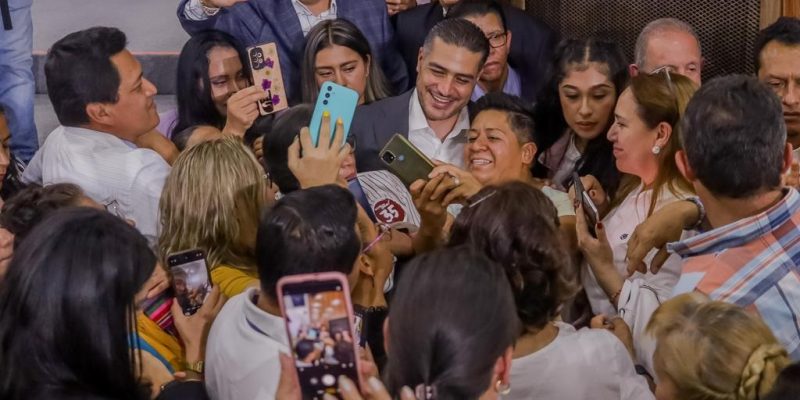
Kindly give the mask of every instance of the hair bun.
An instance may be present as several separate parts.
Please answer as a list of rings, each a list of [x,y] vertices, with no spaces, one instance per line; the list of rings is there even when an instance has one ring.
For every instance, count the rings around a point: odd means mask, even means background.
[[[744,400],[757,399],[762,392],[767,392],[776,378],[782,367],[788,363],[787,358],[787,353],[783,346],[776,343],[770,344],[762,344],[752,352],[742,373],[738,393],[737,399]],[[778,369],[774,364],[778,363]],[[772,360],[776,358],[780,358],[777,360]],[[772,382],[763,382],[767,380]]]

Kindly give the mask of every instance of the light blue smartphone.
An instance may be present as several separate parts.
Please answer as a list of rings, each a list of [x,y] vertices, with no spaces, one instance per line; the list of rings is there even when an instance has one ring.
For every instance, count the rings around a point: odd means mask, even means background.
[[[315,146],[319,145],[320,130],[323,112],[326,110],[330,113],[331,133],[333,135],[337,118],[341,118],[343,122],[345,140],[348,137],[350,128],[355,110],[358,103],[359,96],[357,92],[353,90],[326,80],[321,86],[309,127],[312,140]]]

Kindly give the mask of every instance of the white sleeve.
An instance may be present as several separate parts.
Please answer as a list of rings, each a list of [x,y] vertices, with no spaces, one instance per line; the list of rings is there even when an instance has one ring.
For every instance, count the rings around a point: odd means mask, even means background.
[[[151,162],[145,165],[139,172],[134,180],[133,187],[132,192],[131,190],[133,215],[131,215],[137,229],[150,241],[158,238],[160,222],[159,213],[159,204],[161,195],[166,179],[170,172],[170,167],[161,157],[154,153]]]
[[[25,168],[21,177],[21,181],[26,184],[31,184],[33,183],[41,185],[43,184],[42,164],[43,152],[41,148],[36,152],[34,156]]]
[[[199,0],[191,0],[186,3],[184,10],[184,16],[188,19],[194,21],[201,21],[205,20],[209,17],[205,12]]]
[[[655,340],[645,333],[648,322],[655,310],[660,306],[661,302],[656,290],[646,284],[643,278],[626,279],[619,297],[618,314],[627,324],[631,330],[636,358],[636,364],[643,366],[651,376],[655,377],[652,359],[655,348]]]

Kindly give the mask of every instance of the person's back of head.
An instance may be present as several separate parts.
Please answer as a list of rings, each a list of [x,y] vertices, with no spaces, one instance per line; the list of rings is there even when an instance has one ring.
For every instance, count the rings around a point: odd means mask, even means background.
[[[428,399],[477,399],[490,390],[500,391],[508,382],[511,349],[520,330],[514,310],[514,302],[504,270],[479,251],[467,245],[462,245],[419,255],[408,264],[400,281],[389,313],[387,342],[388,360],[384,377],[391,393],[399,393],[403,385],[419,391]],[[501,363],[505,368],[497,368]]]
[[[265,169],[282,194],[287,194],[300,189],[300,183],[288,167],[288,148],[299,134],[301,129],[309,125],[313,112],[313,107],[309,104],[299,104],[283,112],[275,120],[271,130],[264,134],[263,144]]]
[[[0,212],[0,226],[15,235],[15,248],[19,247],[23,240],[40,221],[52,212],[65,207],[78,206],[85,195],[79,186],[68,183],[61,183],[43,187],[36,185],[31,185],[25,188],[4,203]]]
[[[692,175],[714,196],[736,199],[743,199],[779,187],[784,169],[786,150],[786,129],[782,115],[780,102],[773,92],[754,78],[741,75],[718,77],[702,86],[695,94],[687,107],[679,129],[686,162]]]
[[[261,220],[257,237],[257,262],[262,291],[273,300],[277,299],[276,286],[279,279],[285,276],[308,273],[331,272],[340,272],[350,276],[361,248],[361,242],[356,229],[357,210],[354,198],[346,189],[333,185],[326,185],[292,192],[284,196],[265,212]]]
[[[123,32],[115,28],[97,27],[69,34],[55,43],[48,52],[44,67],[48,94],[59,122],[66,126],[83,126],[91,121],[85,109],[89,103],[116,103],[118,99],[118,90],[121,81],[120,75],[110,58],[125,49],[127,39]]]
[[[148,394],[135,377],[132,353],[129,347],[131,332],[135,332],[135,299],[156,266],[156,259],[143,236],[124,221],[106,212],[89,208],[72,208],[52,213],[33,229],[26,240],[16,251],[5,280],[0,285],[0,366],[0,397],[7,399],[34,398],[103,398],[126,399],[147,398]]]
[[[712,301],[700,293],[689,293],[674,298],[661,305],[652,316],[647,328],[648,333],[654,336],[657,342],[654,358],[655,368],[659,381],[655,397],[678,400],[751,400],[762,399],[770,391],[782,369],[789,364],[787,353],[764,322],[741,307],[720,301]]]
[[[564,279],[570,262],[559,232],[559,222],[555,206],[540,190],[520,181],[496,186],[487,186],[472,198],[473,205],[464,208],[455,221],[450,237],[449,246],[468,244],[481,251],[493,261],[504,268],[513,292],[519,319],[525,327],[540,329],[554,318],[560,305],[571,293],[572,286]]]
[[[239,140],[227,138],[200,143],[181,153],[166,180],[160,201],[161,230],[159,234],[159,253],[165,258],[172,253],[197,248],[204,249],[210,268],[222,264],[242,268],[253,268],[257,222],[266,201],[265,196],[266,185],[263,172],[252,153]]]
[[[178,58],[178,63],[176,73],[176,95],[178,114],[174,132],[179,132],[193,125],[211,125],[223,130],[227,118],[221,114],[213,99],[212,89],[215,84],[211,82],[209,72],[209,53],[214,47],[226,48],[235,50],[243,68],[242,75],[245,81],[249,64],[244,48],[235,37],[225,32],[214,30],[208,30],[192,36],[184,45]],[[224,81],[219,85],[230,86],[232,82]],[[245,88],[240,86],[236,90]]]
[[[763,400],[796,400],[800,391],[800,363],[795,363],[783,369],[778,378],[770,394]]]

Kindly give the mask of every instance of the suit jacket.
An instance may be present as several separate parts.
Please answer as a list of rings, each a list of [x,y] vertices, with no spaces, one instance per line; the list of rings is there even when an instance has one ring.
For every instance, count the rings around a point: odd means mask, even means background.
[[[379,152],[396,132],[408,137],[409,123],[409,104],[413,90],[409,90],[401,95],[387,98],[365,105],[360,106],[356,109],[350,131],[350,135],[355,135],[356,141],[356,165],[358,172],[363,172],[386,169],[385,165],[379,158]]]
[[[507,27],[512,33],[512,40],[508,63],[519,73],[521,80],[521,97],[530,102],[534,102],[539,91],[546,83],[548,70],[554,49],[558,40],[558,35],[542,21],[512,6],[502,5],[506,19]],[[432,27],[444,19],[441,5],[431,3],[413,8],[397,15],[395,20],[397,33],[396,37],[398,49],[405,61],[407,66],[410,85],[413,86],[416,79],[416,67],[419,49],[423,44],[426,36]]]
[[[224,8],[216,15],[201,21],[193,21],[186,18],[184,13],[185,5],[190,0],[181,0],[178,7],[177,14],[183,28],[191,35],[210,29],[225,31],[240,40],[245,47],[270,42],[276,42],[289,103],[294,104],[301,102],[300,75],[305,41],[300,23],[291,0],[252,0],[240,3],[228,8]],[[398,92],[404,91],[408,84],[407,72],[401,56],[397,53],[394,43],[394,32],[388,16],[385,0],[337,0],[337,17],[346,19],[357,25],[369,42],[374,55],[382,67],[385,74]]]

